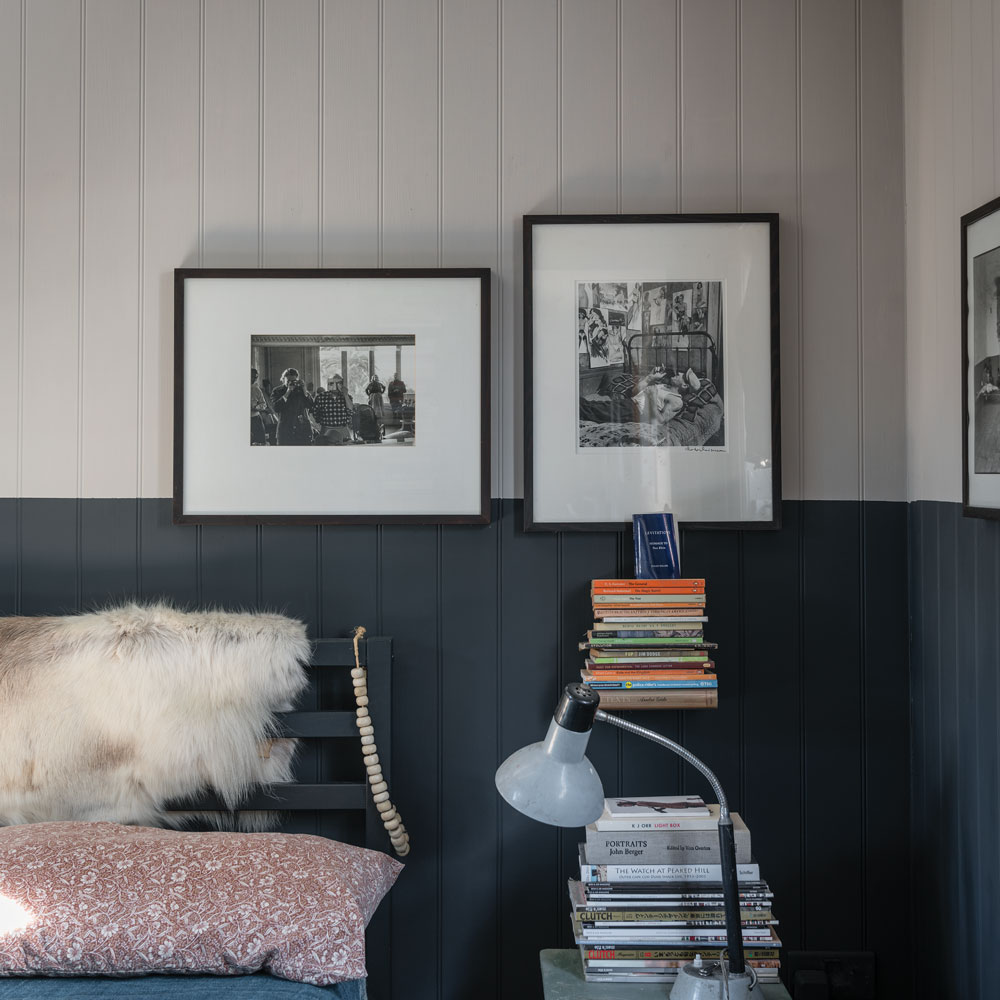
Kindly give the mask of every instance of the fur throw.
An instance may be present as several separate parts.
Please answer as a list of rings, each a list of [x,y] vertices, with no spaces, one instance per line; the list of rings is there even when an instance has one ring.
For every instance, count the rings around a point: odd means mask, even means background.
[[[307,683],[304,665],[311,653],[302,623],[277,615],[217,612],[181,612],[164,605],[130,605],[90,614],[42,618],[0,618],[0,825],[59,820],[104,820],[147,825],[178,825],[185,818],[164,814],[165,803],[211,789],[232,806],[252,784],[290,780],[294,741],[277,740],[266,755],[259,747],[274,731],[274,712],[288,709]]]

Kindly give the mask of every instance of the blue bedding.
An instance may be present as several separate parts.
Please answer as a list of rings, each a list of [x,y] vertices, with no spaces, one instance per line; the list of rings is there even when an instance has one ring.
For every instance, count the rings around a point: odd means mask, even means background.
[[[266,974],[240,976],[175,976],[157,975],[123,978],[97,977],[0,977],[0,1000],[106,1000],[110,998],[138,998],[160,1000],[241,1000],[248,998],[296,1000],[367,1000],[366,980],[360,979],[324,987],[319,987],[276,978]]]

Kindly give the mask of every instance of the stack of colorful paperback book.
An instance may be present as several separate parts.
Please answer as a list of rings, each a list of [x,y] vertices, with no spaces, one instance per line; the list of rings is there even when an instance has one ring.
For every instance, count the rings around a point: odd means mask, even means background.
[[[592,581],[594,624],[579,648],[588,654],[581,674],[583,681],[599,692],[603,709],[717,708],[717,677],[711,653],[717,646],[704,640],[706,596],[704,579],[597,579]]]
[[[718,806],[707,805],[697,796],[656,796],[643,799],[606,799],[604,814],[587,828],[587,842],[580,845],[580,879],[569,881],[574,936],[582,956],[585,979],[591,982],[643,982],[672,984],[682,967],[700,954],[706,961],[716,959],[727,944],[718,837]],[[762,982],[778,982],[781,946],[771,906],[773,895],[750,856],[750,832],[732,813],[736,827],[737,871],[745,958]]]

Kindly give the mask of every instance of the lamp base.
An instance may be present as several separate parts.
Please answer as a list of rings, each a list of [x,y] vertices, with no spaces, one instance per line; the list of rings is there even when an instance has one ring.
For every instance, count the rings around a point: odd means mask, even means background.
[[[738,974],[728,973],[728,964],[720,961],[704,962],[699,959],[683,967],[670,993],[671,1000],[749,1000],[750,992],[756,985],[756,974],[751,970]]]

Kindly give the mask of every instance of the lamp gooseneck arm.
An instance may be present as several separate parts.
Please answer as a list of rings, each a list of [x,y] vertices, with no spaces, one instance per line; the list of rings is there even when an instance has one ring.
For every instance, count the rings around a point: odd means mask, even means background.
[[[734,830],[726,796],[717,777],[701,760],[681,745],[651,730],[599,709],[595,716],[596,720],[610,724],[638,736],[643,737],[672,751],[694,767],[709,781],[720,807],[719,830],[721,872],[727,931],[727,946],[729,954],[729,971],[734,974],[745,973],[745,964],[741,925],[737,875]]]
[[[598,709],[595,718],[652,741],[671,750],[702,773],[709,782],[720,806],[720,822],[731,822],[727,798],[717,777],[701,760],[683,746],[651,730],[614,715]]]

